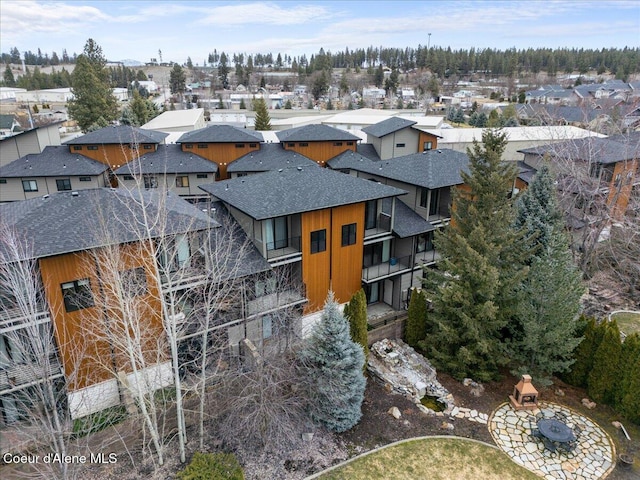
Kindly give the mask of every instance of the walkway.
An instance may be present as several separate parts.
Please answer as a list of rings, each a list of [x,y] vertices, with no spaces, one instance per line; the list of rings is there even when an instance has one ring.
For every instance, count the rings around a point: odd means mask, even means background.
[[[489,430],[498,446],[503,450],[517,463],[549,480],[595,480],[605,478],[615,467],[615,455],[613,443],[605,431],[588,418],[566,407],[554,403],[540,402],[539,409],[516,411],[507,403],[500,406],[493,413],[489,421]],[[582,432],[578,437],[577,444],[573,452],[569,453],[559,451],[552,453],[545,449],[540,441],[531,436],[530,419],[540,413],[547,417],[553,417],[556,413],[565,414],[567,426],[581,428]]]

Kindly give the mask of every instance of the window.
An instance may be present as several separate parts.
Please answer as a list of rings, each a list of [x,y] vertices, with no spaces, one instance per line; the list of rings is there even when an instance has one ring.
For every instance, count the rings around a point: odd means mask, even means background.
[[[363,253],[363,266],[366,268],[390,261],[391,243],[389,239],[384,241],[364,246]]]
[[[123,178],[125,180],[134,180],[134,177],[131,175],[124,175]]]
[[[151,150],[155,147],[153,145],[149,144],[145,144],[143,147],[143,149],[147,150]]]
[[[208,148],[208,144],[198,144],[197,147],[199,149],[206,149]]]
[[[193,144],[184,144],[184,148],[187,149],[193,149]]]
[[[80,151],[82,150],[82,146],[76,145],[74,145],[73,148],[74,151]]]
[[[354,144],[354,142],[353,141],[349,141],[348,143],[347,141],[347,146],[353,146]]]
[[[424,151],[431,150],[432,150],[433,146],[433,145],[432,141],[425,141],[423,147]]]
[[[78,280],[61,284],[64,305],[67,312],[71,312],[87,308],[94,306],[94,301],[89,279],[81,279]]]
[[[336,146],[342,146],[343,144],[343,142],[334,142],[333,145]]]
[[[79,176],[79,181],[82,182],[89,182],[91,181],[91,177],[85,176],[81,176],[80,178]]]
[[[351,223],[353,224],[342,225],[342,247],[352,245],[356,243],[356,229],[357,223]]]
[[[91,150],[94,151],[98,150],[98,146],[93,145],[89,145],[88,147],[87,145],[87,150]]]
[[[147,293],[147,283],[145,271],[143,267],[138,267],[132,269],[126,270],[121,273],[122,282],[124,289],[126,295],[130,298],[137,296],[143,295]]]
[[[70,179],[66,178],[68,179],[57,179],[56,182],[57,190],[60,191],[66,191],[71,190],[71,184]]]
[[[5,178],[0,178],[0,184],[5,184],[7,183],[7,179]]]
[[[436,190],[431,190],[430,194],[429,215],[431,215],[429,216],[438,214],[440,199],[440,190],[438,189]]]
[[[263,337],[263,339],[267,339],[270,338],[273,334],[273,323],[271,315],[266,315],[262,317]]]
[[[416,249],[416,253],[419,253],[427,251],[433,250],[433,232],[428,232],[418,236],[417,240]]]
[[[326,251],[326,229],[311,232],[311,254],[317,253],[321,252]]]
[[[189,177],[187,176],[177,176],[176,179],[176,187],[189,187]]]
[[[403,148],[405,147],[405,143],[398,143],[394,146],[396,146],[396,148]]]
[[[295,147],[295,143],[291,143],[291,142],[286,145],[289,147]]]
[[[245,148],[245,144],[241,143],[237,143],[236,145],[235,143],[235,148]]]
[[[299,145],[301,147],[307,147],[309,145],[308,142],[300,142]]]
[[[429,190],[426,188],[421,188],[420,197],[420,206],[424,208],[426,208],[428,204],[428,194]]]
[[[288,245],[288,226],[286,217],[277,217],[265,221],[266,229],[266,238],[267,250],[272,250],[286,248]]]
[[[197,178],[200,179],[204,179],[208,178],[208,174],[197,174]]]
[[[366,202],[365,207],[365,230],[368,230],[376,228],[377,212],[378,208],[377,207],[377,200],[371,200]]]
[[[158,187],[158,183],[157,176],[155,175],[144,175],[143,177],[144,183],[144,187],[147,189],[156,188]]]
[[[249,146],[251,148],[256,148],[257,146],[257,144],[255,143],[250,143]]]
[[[35,180],[23,180],[22,183],[24,192],[37,192],[38,190],[37,181]]]

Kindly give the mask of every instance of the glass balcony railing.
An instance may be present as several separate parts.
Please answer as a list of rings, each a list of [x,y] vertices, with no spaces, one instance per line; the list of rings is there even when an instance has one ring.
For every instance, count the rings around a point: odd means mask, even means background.
[[[363,268],[362,277],[364,281],[369,281],[388,276],[408,270],[413,266],[410,265],[411,255],[400,257],[391,257],[389,261]]]

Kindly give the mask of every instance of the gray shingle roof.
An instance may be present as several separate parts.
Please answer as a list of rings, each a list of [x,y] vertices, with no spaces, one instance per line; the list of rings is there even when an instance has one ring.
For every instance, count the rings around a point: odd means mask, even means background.
[[[132,126],[122,125],[120,126],[108,126],[65,142],[65,144],[70,145],[105,144],[121,144],[126,145],[140,143],[150,143],[157,144],[162,142],[169,134],[152,130],[147,130]]]
[[[542,156],[548,154],[552,157],[569,159],[574,160],[595,161],[602,164],[611,164],[640,157],[640,149],[637,143],[622,143],[608,138],[586,137],[587,138],[577,139],[546,145],[539,146],[527,149],[519,150],[520,153],[531,154],[536,154]]]
[[[231,173],[246,172],[262,172],[281,169],[293,166],[318,166],[315,162],[300,154],[294,151],[283,149],[282,145],[278,143],[262,144],[259,151],[251,152],[234,161],[228,166],[227,171]]]
[[[469,157],[464,153],[444,148],[404,156],[382,161],[372,161],[363,156],[356,153],[346,152],[331,160],[329,164],[333,169],[335,164],[341,166],[336,168],[347,168],[391,179],[409,184],[432,189],[456,185],[463,183],[461,171],[468,172]]]
[[[532,182],[537,172],[536,169],[528,165],[521,161],[518,161],[517,164],[519,172],[518,173],[518,178],[529,184]]]
[[[161,231],[153,229],[151,233],[154,237],[204,229],[210,226],[217,226],[216,222],[210,220],[208,216],[189,203],[174,194],[154,191],[146,191],[102,188],[82,190],[75,192],[61,192],[42,197],[0,205],[0,221],[15,229],[18,234],[32,241],[32,254],[36,258],[86,250],[102,246],[134,241],[145,237],[144,233],[137,233],[135,229],[140,228],[142,205],[146,205],[148,214],[153,217],[158,215],[160,194],[166,207],[166,227]]]
[[[79,154],[70,153],[68,146],[48,146],[39,154],[29,154],[14,161],[5,166],[0,167],[0,177],[10,178],[21,177],[41,177],[64,176],[91,176],[100,175],[108,169],[107,165]]]
[[[364,144],[357,144],[356,151],[360,154],[370,159],[375,161],[380,160],[380,157],[372,144],[366,143]]]
[[[144,154],[138,159],[133,160],[117,169],[114,173],[119,175],[124,174],[136,174],[193,173],[213,173],[217,172],[218,168],[217,164],[190,152],[184,152],[179,145],[172,144],[170,145],[160,145],[157,150],[151,152],[141,151]]]
[[[200,186],[201,189],[257,220],[311,211],[405,194],[403,190],[369,181],[327,169],[315,167],[293,167]]]
[[[350,133],[340,129],[326,125],[318,124],[314,125],[307,125],[303,126],[276,132],[278,139],[282,142],[311,141],[359,141],[360,138]]]
[[[180,137],[176,143],[223,143],[256,142],[264,142],[262,134],[251,130],[242,129],[229,125],[211,125],[202,129],[187,132]]]
[[[395,204],[393,232],[401,238],[405,238],[435,230],[435,227],[429,222],[421,217],[402,201],[396,201]]]
[[[416,124],[418,122],[397,117],[392,117],[364,128],[363,127],[362,131],[377,138],[380,138]]]

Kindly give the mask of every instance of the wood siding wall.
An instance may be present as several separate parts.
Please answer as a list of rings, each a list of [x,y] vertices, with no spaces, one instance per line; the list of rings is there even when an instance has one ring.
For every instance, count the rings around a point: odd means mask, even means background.
[[[305,314],[314,312],[322,309],[329,289],[333,290],[336,300],[340,303],[348,302],[353,294],[361,288],[362,261],[363,253],[365,203],[358,203],[334,208],[302,213],[302,275],[306,288],[308,303],[305,309]],[[326,229],[326,251],[311,254],[311,232]],[[356,223],[356,244],[342,247],[342,226]]]
[[[427,142],[432,142],[432,149],[434,150],[438,148],[438,137],[429,133],[420,131],[419,133],[418,148],[418,152],[424,151],[424,144]]]
[[[609,193],[607,202],[612,212],[614,218],[619,219],[624,215],[627,209],[632,191],[634,182],[638,181],[637,177],[640,159],[634,159],[627,161],[622,161],[615,164],[613,176],[609,186]]]
[[[130,148],[128,144],[121,145],[119,144],[109,144],[107,145],[91,145],[98,148],[95,150],[90,150],[88,145],[70,145],[70,152],[73,154],[80,154],[98,161],[104,164],[109,165],[112,169],[116,169],[134,159],[147,153],[155,152],[157,144],[140,144],[135,148]],[[145,149],[145,146],[150,147]]]
[[[112,378],[117,370],[131,371],[129,360],[118,347],[111,350],[111,339],[123,333],[122,316],[127,309],[120,308],[123,303],[112,300],[115,292],[113,279],[109,281],[109,274],[98,268],[92,252],[79,252],[40,259],[40,268],[46,295],[51,311],[55,335],[64,368],[69,390],[73,391]],[[120,271],[141,267],[145,268],[147,288],[146,293],[135,297],[130,302],[124,302],[136,318],[143,319],[141,340],[143,357],[136,360],[149,366],[166,359],[166,351],[159,349],[159,345],[163,345],[164,337],[157,283],[151,273],[152,260],[145,256],[137,244],[119,246],[118,258]],[[95,306],[70,312],[65,310],[61,284],[88,278]],[[112,255],[113,250],[97,253]]]
[[[227,171],[227,166],[234,161],[250,152],[260,150],[260,144],[256,139],[255,143],[240,142],[236,143],[185,143],[181,144],[182,151],[192,153],[218,164],[218,173],[217,180],[223,180],[229,178]],[[198,148],[199,145],[206,146],[206,148]],[[251,145],[255,145],[253,148]]]
[[[316,161],[319,165],[324,166],[327,161],[347,150],[356,151],[356,141],[339,141],[337,142],[331,141],[326,142],[281,142],[285,150],[292,150],[312,160]],[[300,146],[305,143],[307,143],[307,146]]]

